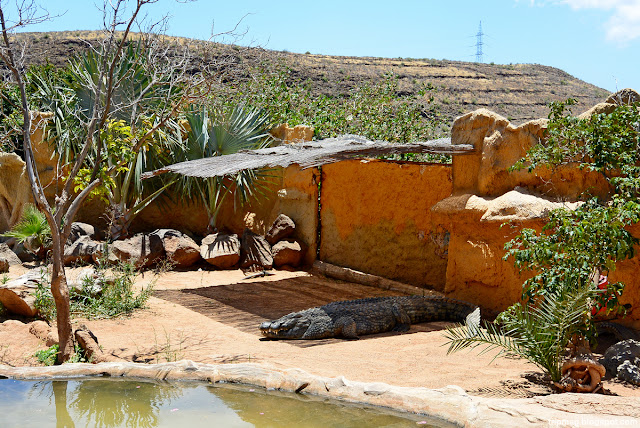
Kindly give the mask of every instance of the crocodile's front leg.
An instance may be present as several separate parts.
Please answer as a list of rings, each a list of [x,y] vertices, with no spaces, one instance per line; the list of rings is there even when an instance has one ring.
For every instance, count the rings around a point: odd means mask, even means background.
[[[395,325],[392,330],[396,332],[405,332],[409,330],[411,324],[411,320],[407,312],[401,306],[397,304],[392,304],[392,313],[395,319]]]
[[[356,323],[354,319],[350,317],[339,317],[335,322],[336,332],[336,336],[341,336],[347,339],[355,340],[359,339],[357,332]]]

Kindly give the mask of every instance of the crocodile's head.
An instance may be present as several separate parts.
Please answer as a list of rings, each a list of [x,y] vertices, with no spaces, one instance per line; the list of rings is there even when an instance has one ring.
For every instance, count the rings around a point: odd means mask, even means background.
[[[263,322],[260,326],[261,333],[267,338],[272,339],[316,339],[331,336],[333,324],[330,317],[325,312],[318,308],[314,308],[308,310],[292,313],[273,321]]]

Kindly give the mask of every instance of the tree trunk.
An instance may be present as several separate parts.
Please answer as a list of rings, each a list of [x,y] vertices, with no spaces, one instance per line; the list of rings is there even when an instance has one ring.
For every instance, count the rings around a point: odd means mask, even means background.
[[[51,285],[51,290],[56,307],[57,321],[57,327],[59,339],[59,346],[58,363],[62,363],[68,361],[74,353],[75,349],[71,323],[69,294],[62,256],[59,249],[54,246],[53,255]]]

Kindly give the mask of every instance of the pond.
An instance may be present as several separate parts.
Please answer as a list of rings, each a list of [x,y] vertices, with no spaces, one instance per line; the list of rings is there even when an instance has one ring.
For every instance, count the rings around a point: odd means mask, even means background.
[[[3,428],[33,426],[42,427],[175,427],[324,427],[451,427],[446,423],[413,414],[403,413],[370,406],[355,405],[313,396],[280,392],[235,385],[207,384],[192,382],[154,382],[147,380],[123,380],[111,378],[97,378],[88,380],[59,380],[27,381],[7,379],[0,379],[0,424]]]

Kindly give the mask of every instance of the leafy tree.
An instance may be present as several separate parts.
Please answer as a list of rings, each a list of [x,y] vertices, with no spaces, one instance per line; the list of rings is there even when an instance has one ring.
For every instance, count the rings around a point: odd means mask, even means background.
[[[619,105],[607,112],[600,112],[585,118],[571,116],[569,107],[574,104],[573,99],[563,103],[552,103],[546,143],[533,146],[526,158],[518,162],[513,168],[527,168],[532,171],[539,166],[557,167],[569,165],[601,174],[611,186],[611,192],[608,198],[591,197],[587,192],[584,196],[585,202],[573,211],[565,208],[553,210],[541,234],[529,228],[522,230],[520,235],[506,245],[507,253],[506,258],[513,256],[516,267],[536,273],[524,284],[524,297],[528,299],[562,288],[573,288],[596,284],[600,274],[607,274],[615,269],[616,262],[633,257],[638,240],[626,228],[640,220],[640,204],[637,199],[640,182],[640,153],[637,149],[640,142],[640,112],[637,105]],[[599,293],[596,306],[610,310],[619,309],[618,299],[625,285],[621,283],[614,283]],[[590,337],[594,332],[591,319],[587,318],[587,331]]]

